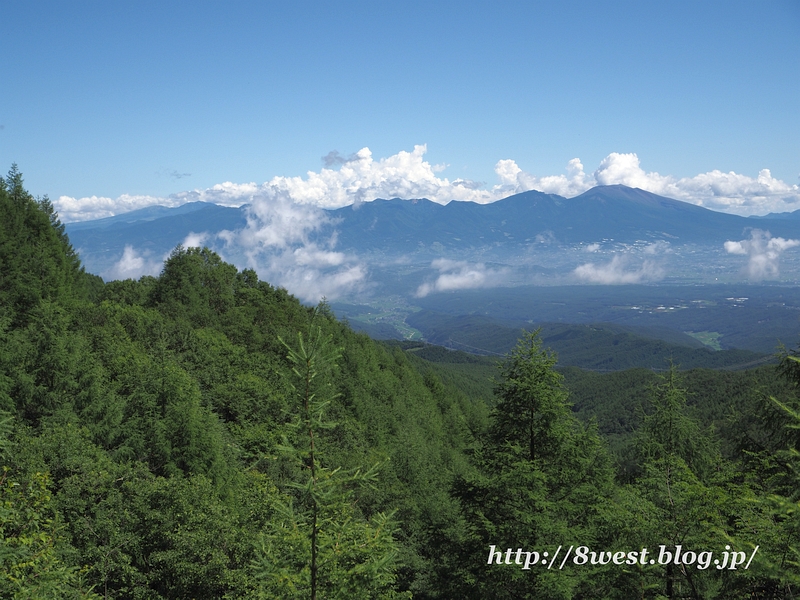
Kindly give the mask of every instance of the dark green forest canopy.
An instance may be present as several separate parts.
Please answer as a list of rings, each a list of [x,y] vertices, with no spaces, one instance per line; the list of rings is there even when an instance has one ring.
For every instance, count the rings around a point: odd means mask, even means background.
[[[89,297],[102,283],[99,278],[85,273],[48,198],[34,199],[24,188],[22,175],[14,164],[5,180],[0,179],[0,261],[2,268],[0,282],[0,304],[4,309],[4,317],[9,319],[11,324],[17,325],[26,323],[28,312],[44,300],[57,301],[64,305],[76,299]]]
[[[0,598],[277,598],[474,598],[789,598],[798,581],[797,441],[797,368],[791,356],[783,358],[784,379],[770,367],[737,373],[703,370],[658,375],[644,369],[604,375],[572,369],[561,371],[536,334],[529,334],[497,367],[488,360],[435,349],[376,343],[333,318],[327,306],[305,307],[288,293],[226,263],[208,249],[176,248],[158,277],[105,283],[85,273],[48,200],[28,195],[16,166],[0,184],[0,431]],[[490,546],[552,552],[558,544],[612,551],[664,546],[722,552],[725,545],[758,554],[749,570],[703,570],[663,565],[572,565],[559,572],[486,562]],[[304,363],[316,340],[324,361]]]

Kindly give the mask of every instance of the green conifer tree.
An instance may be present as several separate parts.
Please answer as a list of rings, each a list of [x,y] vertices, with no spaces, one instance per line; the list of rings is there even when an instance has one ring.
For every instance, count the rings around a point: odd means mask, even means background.
[[[476,454],[477,475],[458,479],[453,491],[462,508],[463,528],[455,532],[452,546],[443,556],[440,582],[444,596],[466,598],[573,598],[591,581],[592,568],[548,569],[541,564],[543,554],[527,569],[517,561],[516,550],[555,554],[560,546],[562,558],[570,545],[591,544],[596,537],[596,514],[612,489],[612,473],[607,452],[594,429],[582,426],[571,413],[561,375],[554,370],[555,356],[543,348],[538,331],[525,334],[500,369],[500,379],[496,387],[498,402],[485,444]],[[505,553],[511,549],[510,561]]]
[[[325,319],[325,315],[316,311],[307,335],[299,334],[296,349],[284,343],[294,378],[292,383],[297,403],[293,420],[287,426],[279,453],[294,466],[295,476],[284,484],[285,500],[275,504],[276,515],[261,537],[252,567],[255,575],[261,581],[260,594],[261,598],[360,599],[408,597],[394,591],[396,547],[393,537],[394,527],[391,516],[380,513],[368,520],[359,514],[355,504],[354,488],[376,483],[377,465],[365,471],[358,469],[349,471],[328,465],[320,449],[319,440],[323,432],[336,426],[325,418],[325,411],[335,396],[327,373],[340,356],[341,350],[334,346],[331,339],[315,321]]]
[[[625,509],[632,515],[642,515],[642,519],[631,516],[627,520],[632,527],[622,527],[619,538],[622,543],[635,543],[674,552],[679,545],[683,550],[695,548],[721,552],[730,541],[725,535],[726,506],[730,501],[725,486],[728,473],[713,433],[700,427],[687,409],[687,392],[683,387],[677,370],[673,365],[653,389],[651,396],[652,412],[646,416],[634,442],[639,471],[631,485],[622,494],[633,493]],[[632,589],[649,589],[669,599],[719,597],[723,579],[717,569],[699,569],[679,563],[670,562],[664,566],[659,565],[631,570],[629,584]],[[625,589],[624,583],[618,582],[619,588]]]

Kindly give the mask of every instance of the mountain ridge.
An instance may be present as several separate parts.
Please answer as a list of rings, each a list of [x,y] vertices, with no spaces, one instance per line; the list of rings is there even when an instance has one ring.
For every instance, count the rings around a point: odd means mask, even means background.
[[[328,223],[310,236],[323,240],[336,239],[335,249],[367,260],[408,259],[421,263],[439,258],[504,263],[569,246],[573,251],[603,242],[608,248],[668,242],[674,246],[698,246],[720,253],[725,241],[747,239],[753,229],[769,230],[772,235],[800,239],[800,221],[787,218],[751,218],[722,213],[634,188],[616,185],[596,187],[572,198],[531,190],[487,204],[457,201],[442,205],[426,199],[378,199],[328,211]],[[145,251],[152,257],[165,256],[191,234],[207,233],[208,244],[214,246],[214,236],[222,230],[232,231],[247,226],[247,206],[232,208],[206,203],[194,203],[175,208],[151,207],[105,219],[66,224],[66,230],[88,270],[97,273],[107,272],[122,255],[126,245]],[[231,260],[237,260],[237,248],[225,247],[225,255]],[[579,260],[575,254],[564,268],[574,269]]]
[[[412,221],[419,227],[415,232],[418,241],[427,244],[450,241],[483,240],[483,244],[518,244],[551,241],[564,244],[589,243],[605,239],[630,243],[642,240],[666,240],[681,243],[719,243],[744,236],[756,224],[748,218],[714,211],[688,203],[620,185],[599,186],[570,199],[561,196],[534,191],[523,192],[488,204],[452,201],[439,210],[425,205],[427,214],[437,211],[447,221],[411,220],[407,217],[383,228],[381,220],[414,210],[421,203],[404,205],[400,199],[385,200],[368,208],[365,202],[357,208],[345,207],[331,211],[340,221],[338,227],[340,248],[345,249],[364,249],[366,240],[379,240],[382,248],[406,241],[411,233],[398,225]],[[783,219],[764,219],[758,222],[758,227],[771,227],[780,235],[798,235],[798,227]]]

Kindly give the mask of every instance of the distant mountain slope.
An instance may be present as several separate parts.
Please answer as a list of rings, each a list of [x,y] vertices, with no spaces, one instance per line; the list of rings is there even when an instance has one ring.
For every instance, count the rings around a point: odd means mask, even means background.
[[[137,223],[153,221],[160,218],[191,214],[195,212],[207,210],[211,207],[219,207],[215,203],[199,202],[190,202],[177,207],[151,206],[110,217],[100,219],[70,223],[69,227],[72,232],[94,229],[121,228]]]
[[[427,201],[379,200],[333,211],[338,219],[339,247],[347,250],[414,253],[432,249],[435,243],[443,250],[500,253],[544,241],[572,244],[607,239],[630,243],[642,240],[666,240],[678,244],[720,244],[729,239],[741,239],[749,228],[757,227],[769,229],[773,235],[800,236],[800,224],[784,219],[762,219],[755,222],[748,218],[716,212],[684,202],[663,197],[638,189],[615,185],[597,187],[571,199],[535,191],[524,192],[486,205],[455,201],[443,206]]]
[[[517,324],[479,315],[466,315],[453,317],[429,311],[420,311],[406,318],[409,324],[423,332],[428,343],[476,354],[501,356],[513,348],[523,329],[540,328],[543,345],[557,353],[559,366],[571,366],[600,371],[613,371],[641,367],[660,370],[667,368],[671,360],[682,369],[701,367],[710,368],[743,368],[760,364],[770,359],[768,355],[746,350],[712,351],[689,336],[675,331],[669,332],[634,329],[606,323],[598,323],[574,325],[559,323]],[[668,337],[669,341],[658,339],[658,335]]]
[[[778,213],[771,213],[762,216],[754,215],[748,218],[763,220],[761,219],[783,220],[789,220],[800,221],[800,210],[795,210],[797,211]]]
[[[190,233],[216,233],[223,230],[237,230],[246,225],[244,208],[223,207],[212,203],[194,202],[175,208],[155,206],[103,219],[66,224],[66,231],[87,270],[99,275],[111,268],[122,256],[125,246],[131,246],[141,253],[159,260],[184,241]]]

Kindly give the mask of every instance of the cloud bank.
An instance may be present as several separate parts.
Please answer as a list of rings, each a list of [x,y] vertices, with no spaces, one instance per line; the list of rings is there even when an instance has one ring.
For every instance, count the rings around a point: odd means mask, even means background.
[[[631,258],[627,255],[615,255],[612,260],[604,264],[586,263],[576,268],[572,273],[582,282],[607,285],[626,284],[633,284],[661,280],[664,276],[664,271],[662,267],[652,260],[648,259],[637,265],[632,264]]]
[[[767,279],[777,279],[779,275],[779,260],[782,253],[786,250],[800,245],[800,240],[779,238],[772,238],[769,232],[757,229],[752,229],[750,240],[732,241],[725,241],[724,248],[730,254],[745,255],[749,257],[745,272],[751,281],[761,281]]]
[[[250,197],[247,212],[247,226],[241,230],[221,232],[218,236],[225,244],[225,248],[236,254],[243,254],[249,267],[254,268],[261,278],[275,285],[284,287],[305,301],[316,304],[323,297],[333,298],[359,289],[365,283],[367,268],[357,258],[335,250],[336,240],[335,223],[325,211],[313,205],[296,203],[286,191],[272,188]]]
[[[416,297],[424,297],[432,293],[464,289],[491,287],[499,285],[508,273],[509,269],[494,269],[488,268],[482,263],[470,263],[463,261],[455,261],[447,259],[437,259],[431,262],[431,268],[438,270],[439,274],[434,281],[424,283],[419,286],[415,294]]]
[[[130,245],[125,245],[122,257],[108,270],[102,273],[102,277],[107,280],[115,280],[138,279],[146,275],[156,276],[160,273],[163,267],[163,262],[168,257],[164,256],[157,260],[142,255]]]
[[[115,199],[95,196],[80,198],[61,196],[53,203],[63,222],[102,218],[157,204],[172,207],[192,201],[211,202],[226,206],[240,206],[250,202],[253,197],[283,197],[295,204],[326,208],[337,208],[381,198],[426,198],[442,204],[455,200],[489,203],[516,193],[533,190],[573,197],[597,185],[623,184],[716,210],[744,215],[788,211],[800,208],[800,187],[773,178],[769,169],[762,169],[756,177],[716,170],[687,178],[679,178],[643,170],[636,154],[612,153],[602,160],[595,171],[589,175],[578,157],[568,162],[564,174],[537,176],[525,171],[512,159],[500,159],[494,169],[500,183],[490,187],[468,179],[449,179],[440,175],[447,168],[424,161],[427,145],[416,145],[412,151],[401,151],[394,155],[376,160],[367,147],[347,157],[333,151],[323,158],[325,166],[318,171],[308,171],[305,177],[275,177],[263,184],[225,182],[206,189],[181,192],[166,197],[123,195]]]
[[[762,169],[755,178],[740,174],[715,170],[688,178],[677,178],[643,170],[636,154],[610,153],[591,175],[586,173],[580,160],[576,158],[568,162],[566,175],[537,177],[524,171],[512,160],[500,160],[495,169],[502,183],[493,189],[509,194],[532,190],[572,197],[596,186],[621,184],[719,211],[742,215],[765,214],[769,212],[785,212],[800,209],[800,186],[788,184],[772,177],[770,169]]]

